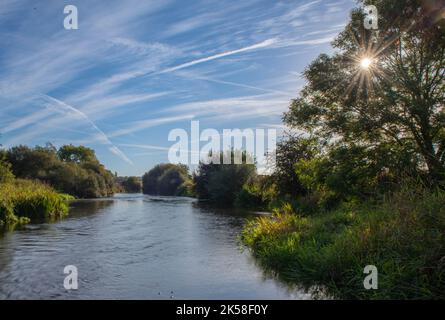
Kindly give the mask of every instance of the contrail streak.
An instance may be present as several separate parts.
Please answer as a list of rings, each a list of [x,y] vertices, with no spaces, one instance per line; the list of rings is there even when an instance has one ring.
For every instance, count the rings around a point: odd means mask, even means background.
[[[199,64],[231,55],[244,52],[261,48],[267,47],[275,43],[277,39],[268,39],[264,41],[250,46],[235,50],[229,51],[211,56],[195,60],[185,63],[172,67],[163,70],[159,72],[159,74],[172,72],[186,68]]]
[[[129,164],[134,165],[132,161],[116,146],[112,143],[106,134],[90,119],[86,114],[72,106],[69,105],[64,102],[50,96],[43,94],[41,96],[46,99],[78,115],[91,125],[94,130],[98,132],[100,136],[103,143],[109,146],[109,151],[116,155]]]

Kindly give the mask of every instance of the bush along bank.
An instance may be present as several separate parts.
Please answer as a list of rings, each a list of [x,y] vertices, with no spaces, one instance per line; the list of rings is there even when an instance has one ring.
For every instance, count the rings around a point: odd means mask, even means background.
[[[68,201],[74,198],[68,195],[57,193],[55,190],[48,186],[36,181],[22,180],[18,179],[13,181],[0,184],[0,225],[11,225],[19,223],[26,223],[43,219],[53,219],[62,217],[67,215],[69,208]]]

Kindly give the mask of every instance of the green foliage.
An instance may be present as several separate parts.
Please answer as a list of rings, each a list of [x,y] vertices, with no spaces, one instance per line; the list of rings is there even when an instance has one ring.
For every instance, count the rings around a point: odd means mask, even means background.
[[[51,144],[44,147],[37,146],[33,148],[21,145],[10,148],[7,152],[7,160],[11,163],[13,172],[16,177],[24,179],[36,179],[45,180],[48,174],[54,166],[58,164],[57,151]]]
[[[409,159],[403,159],[399,153],[393,153],[366,147],[354,145],[343,146],[335,145],[324,154],[320,154],[311,159],[301,159],[294,164],[295,172],[301,183],[308,191],[306,195],[298,197],[299,199],[310,198],[312,202],[317,197],[319,201],[316,208],[331,209],[337,204],[344,200],[376,198],[396,188],[402,178],[408,176],[415,176],[415,170],[410,164]]]
[[[159,164],[143,175],[142,179],[143,183],[143,194],[170,196],[191,196],[191,179],[188,173],[188,167],[184,165],[166,164]]]
[[[292,101],[290,109],[284,116],[285,123],[292,127],[306,130],[321,140],[330,141],[324,153],[332,152],[338,174],[345,178],[343,182],[334,176],[332,182],[337,188],[369,193],[378,176],[383,172],[397,178],[402,167],[414,172],[436,185],[445,179],[445,80],[445,43],[444,20],[433,18],[440,13],[416,0],[376,0],[363,2],[376,5],[379,10],[379,38],[375,43],[371,39],[371,33],[363,28],[363,15],[360,9],[353,10],[351,21],[335,41],[334,46],[338,49],[333,56],[321,55],[305,70],[304,75],[308,83],[301,92],[299,98]],[[369,70],[360,69],[360,58],[367,56],[375,61]],[[339,164],[344,160],[347,164]]]
[[[236,196],[235,203],[234,203],[236,207],[241,208],[256,209],[265,207],[265,202],[263,199],[261,191],[258,186],[259,185],[253,184],[245,184]]]
[[[94,150],[83,146],[64,145],[57,152],[58,157],[61,161],[70,162],[80,163],[93,162],[97,161]]]
[[[193,178],[195,185],[195,193],[199,199],[208,201],[215,205],[224,207],[227,206],[233,206],[239,194],[243,189],[246,183],[256,175],[256,168],[254,164],[246,164],[246,154],[242,154],[242,164],[236,164],[234,162],[235,152],[233,151],[225,155],[221,151],[220,156],[220,164],[214,163],[213,162],[207,163],[201,162],[196,173]],[[230,164],[223,164],[223,158],[226,156],[230,156],[232,160]]]
[[[278,198],[277,186],[269,175],[260,175],[253,173],[247,180],[247,182],[243,185],[241,190],[237,193],[234,205],[235,207],[256,210],[271,210],[272,208],[279,207],[283,202],[282,198]]]
[[[278,143],[277,143],[275,167],[271,178],[273,183],[277,184],[277,196],[283,198],[291,197],[292,198],[306,193],[307,189],[303,184],[300,178],[294,170],[294,166],[296,162],[311,159],[317,154],[319,153],[319,141],[313,138],[306,138],[298,136],[289,135]]]
[[[21,180],[14,180],[16,181],[0,184],[0,225],[32,221],[45,218],[57,218],[65,216],[68,212],[68,206],[67,201],[73,198],[67,195],[57,193],[52,188],[37,181]]]
[[[118,179],[118,182],[122,188],[122,192],[133,193],[138,193],[142,192],[142,181],[140,177],[136,177],[132,176],[134,177],[126,177]]]
[[[193,197],[195,196],[194,191],[194,186],[192,178],[190,175],[187,175],[187,179],[178,187],[177,192],[178,195],[189,197]]]
[[[94,198],[112,195],[115,188],[115,179],[113,175],[110,171],[106,170],[96,157],[93,150],[82,146],[76,147],[71,145],[63,146],[58,150],[50,144],[43,147],[37,146],[33,148],[22,146],[13,147],[7,151],[7,159],[11,164],[12,170],[16,177],[26,179],[36,179],[49,184],[59,191],[81,198]]]
[[[11,169],[11,165],[6,159],[6,155],[4,151],[2,150],[0,150],[0,183],[3,183],[12,181],[14,178],[14,176]]]
[[[445,233],[445,192],[439,189],[432,191],[409,184],[380,203],[348,204],[337,210],[308,217],[303,217],[293,213],[289,205],[283,209],[284,213],[276,213],[271,217],[263,217],[250,221],[242,235],[243,242],[248,245],[266,268],[277,271],[282,279],[303,285],[309,288],[315,285],[321,286],[325,294],[339,298],[356,299],[445,299]],[[372,264],[379,269],[379,290],[364,290],[363,285],[363,267]]]

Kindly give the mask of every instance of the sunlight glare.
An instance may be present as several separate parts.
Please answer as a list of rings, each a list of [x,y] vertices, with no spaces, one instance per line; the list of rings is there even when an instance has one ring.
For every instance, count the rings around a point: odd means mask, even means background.
[[[363,67],[361,68],[366,70],[369,69],[372,63],[372,60],[370,58],[366,57],[364,58],[360,61],[360,66]]]

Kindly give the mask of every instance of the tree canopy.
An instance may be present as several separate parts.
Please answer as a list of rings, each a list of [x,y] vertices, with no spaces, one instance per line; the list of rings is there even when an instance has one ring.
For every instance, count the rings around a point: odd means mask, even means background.
[[[91,162],[97,161],[94,150],[83,146],[64,145],[66,146],[61,146],[57,152],[58,157],[61,161],[70,162],[80,163]]]
[[[353,155],[364,166],[374,168],[360,173],[369,176],[366,171],[373,177],[388,171],[396,176],[414,171],[434,185],[445,179],[445,115],[444,111],[445,91],[444,83],[445,69],[445,25],[439,14],[441,8],[434,7],[433,2],[414,0],[389,1],[380,0],[376,1],[359,1],[363,4],[373,4],[379,9],[379,35],[363,28],[364,15],[360,9],[353,10],[350,22],[333,43],[337,51],[332,56],[321,54],[304,72],[307,83],[297,99],[293,100],[289,110],[284,117],[285,123],[291,127],[305,130],[314,136],[329,142],[328,147],[339,160],[340,153],[346,161]],[[367,59],[371,63],[363,68],[362,59]]]

